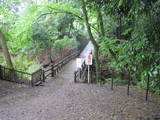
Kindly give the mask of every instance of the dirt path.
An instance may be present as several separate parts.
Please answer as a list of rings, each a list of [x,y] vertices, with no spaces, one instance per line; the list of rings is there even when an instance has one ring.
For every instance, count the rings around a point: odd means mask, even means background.
[[[73,73],[76,68],[75,67],[76,64],[74,59],[67,64],[59,74],[57,77],[48,79],[43,87],[41,86],[33,88],[22,86],[18,87],[18,86],[14,84],[12,89],[17,92],[12,92],[6,96],[0,97],[0,120],[134,120],[139,117],[152,114],[156,114],[160,113],[160,104],[156,103],[155,100],[156,97],[152,96],[154,98],[149,100],[149,102],[145,102],[144,97],[144,91],[133,89],[131,91],[131,95],[128,97],[126,94],[126,87],[116,87],[112,92],[109,86],[103,86],[83,84],[75,84],[73,81]]]

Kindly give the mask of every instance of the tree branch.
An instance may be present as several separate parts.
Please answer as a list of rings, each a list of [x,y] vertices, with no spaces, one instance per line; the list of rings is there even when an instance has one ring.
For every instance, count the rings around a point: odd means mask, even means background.
[[[71,12],[65,11],[57,11],[55,12],[51,12],[45,13],[40,15],[37,19],[38,20],[42,17],[48,15],[50,15],[58,13],[64,13],[68,14],[73,15],[78,18],[78,19],[83,20],[83,18]],[[99,34],[99,31],[93,26],[89,24],[89,26],[93,29]]]
[[[60,13],[64,13],[73,15],[81,20],[83,20],[83,18],[81,16],[77,15],[76,14],[69,11],[66,11],[54,8],[50,7],[49,6],[50,9],[55,10],[56,10],[56,13],[58,11]]]

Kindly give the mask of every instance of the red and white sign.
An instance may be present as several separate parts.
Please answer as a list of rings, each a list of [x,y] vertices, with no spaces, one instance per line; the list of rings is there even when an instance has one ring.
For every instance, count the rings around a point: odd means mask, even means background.
[[[88,65],[92,65],[92,55],[88,55],[90,56],[87,56],[86,63]]]

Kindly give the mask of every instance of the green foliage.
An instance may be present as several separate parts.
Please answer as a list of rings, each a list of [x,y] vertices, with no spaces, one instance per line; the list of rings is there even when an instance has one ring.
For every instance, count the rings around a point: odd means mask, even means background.
[[[14,61],[15,69],[21,69],[23,71],[27,71],[30,65],[34,64],[33,63],[32,61],[28,61],[26,58],[26,56],[21,56],[15,60]]]
[[[123,4],[124,6],[125,0],[120,0],[118,6],[119,7],[121,7]]]
[[[57,3],[53,2],[43,1],[43,3],[37,4],[34,2],[25,1],[26,4],[27,2],[26,7],[25,7],[19,11],[18,8],[20,4],[24,2],[23,0],[16,0],[12,1],[8,0],[4,2],[3,3],[3,8],[1,5],[0,10],[0,28],[5,34],[10,52],[13,58],[15,68],[19,70],[27,71],[30,72],[35,70],[40,67],[38,66],[40,65],[32,65],[35,64],[35,60],[31,61],[28,60],[28,57],[32,54],[36,54],[43,50],[47,48],[55,48],[58,52],[60,48],[61,49],[75,45],[75,40],[74,36],[76,36],[76,32],[80,27],[81,29],[81,25],[80,23],[78,28],[75,28],[75,25],[77,25],[77,20],[81,19],[80,18],[81,13],[80,9],[75,8],[73,4],[69,3]],[[2,58],[1,61],[3,62]]]
[[[112,37],[113,38],[104,37],[100,42],[100,49],[103,55],[103,56],[107,56],[110,60],[107,64],[108,69],[118,73],[122,73],[125,71],[131,71],[131,76],[133,81],[141,88],[146,89],[147,81],[147,75],[149,72],[151,81],[150,86],[150,91],[160,94],[160,78],[159,80],[160,75],[159,70],[160,72],[160,56],[159,52],[160,40],[160,33],[159,35],[160,27],[160,15],[159,17],[160,11],[160,1],[158,0],[157,2],[150,4],[150,9],[147,9],[148,12],[146,14],[146,9],[144,8],[144,4],[139,2],[134,2],[130,8],[129,12],[122,11],[120,12],[124,12],[125,19],[124,17],[122,22],[123,22],[122,27],[124,27],[120,29],[123,29],[121,34],[125,36],[130,35],[129,39],[123,40],[119,40]],[[113,14],[113,13],[109,16],[109,15],[106,17],[111,17],[112,23],[118,24],[118,20]],[[115,34],[115,28],[120,26],[115,26],[114,30],[113,27],[108,31],[108,34]],[[108,48],[112,49],[115,54],[115,56],[112,55]],[[122,5],[118,5],[122,7],[127,3],[122,4],[120,3],[118,3]],[[107,6],[108,10],[109,9],[111,8]],[[115,59],[116,56],[116,61]]]
[[[129,70],[131,74],[132,79],[137,86],[141,88],[146,89],[147,79],[147,74],[150,73],[151,85],[151,89],[150,90],[160,95],[160,53],[159,54],[160,46],[160,0],[147,1],[147,0],[138,1],[134,0],[114,0],[110,1],[106,0],[86,0],[88,16],[90,21],[89,22],[95,37],[99,40],[100,51],[102,54],[101,58],[103,59],[107,58],[110,60],[105,65],[104,64],[102,66],[110,70],[119,74],[123,73]],[[73,46],[76,44],[75,39],[82,40],[78,38],[82,38],[86,36],[86,31],[84,27],[84,22],[83,18],[79,0],[75,2],[75,1],[64,2],[62,1],[57,3],[55,2],[49,2],[45,0],[42,3],[36,4],[36,2],[24,1],[27,3],[26,7],[20,11],[16,11],[21,2],[25,2],[22,0],[5,0],[0,7],[0,30],[2,30],[5,35],[12,56],[14,60],[14,65],[16,69],[20,69],[24,71],[30,72],[34,71],[40,67],[38,64],[34,65],[36,61],[35,59],[31,61],[28,60],[28,56],[33,53],[36,54],[40,51],[46,48],[51,48],[55,49],[57,53],[61,53],[64,48]],[[99,38],[100,27],[97,21],[97,9],[101,10],[101,14],[102,13],[105,31],[103,31],[107,33],[104,38]],[[123,78],[115,78],[116,83],[121,84]],[[4,62],[3,57],[0,56],[0,62]],[[116,36],[120,33],[120,37]]]
[[[67,37],[63,38],[65,39],[55,41],[54,45],[54,49],[59,53],[61,53],[62,52],[64,48],[73,46],[74,44],[75,46],[75,40],[74,39],[70,39]]]
[[[4,62],[4,57],[2,56],[0,56],[0,64],[2,65]]]
[[[53,3],[48,3],[50,4],[46,4],[45,7],[51,11],[49,12],[56,12],[56,11],[65,14],[63,13],[71,12],[73,14],[77,15],[81,15],[81,11],[79,9],[72,7],[74,6],[70,3],[57,3],[59,4]]]

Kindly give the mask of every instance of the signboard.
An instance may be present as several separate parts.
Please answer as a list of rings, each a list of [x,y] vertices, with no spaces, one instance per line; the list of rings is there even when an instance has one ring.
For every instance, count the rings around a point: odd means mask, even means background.
[[[92,55],[88,55],[86,59],[86,65],[92,65]]]
[[[82,64],[82,59],[81,58],[77,58],[76,60],[77,66],[77,68],[81,68]]]

